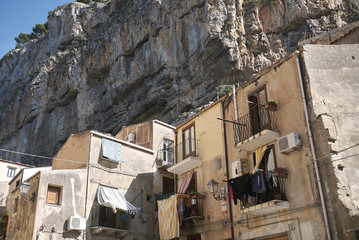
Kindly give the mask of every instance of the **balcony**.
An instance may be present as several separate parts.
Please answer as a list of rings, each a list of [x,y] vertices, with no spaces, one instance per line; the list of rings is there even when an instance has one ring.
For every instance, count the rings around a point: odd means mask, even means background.
[[[181,194],[181,195],[189,197],[191,205],[189,206],[185,206],[185,208],[183,214],[183,221],[190,221],[196,219],[204,219],[203,214],[203,203],[204,195],[200,194]],[[173,193],[168,193],[164,194],[155,194],[155,200],[156,204],[155,207],[155,211],[158,211],[158,205],[157,201],[167,199],[171,197],[172,195],[176,195]]]
[[[166,171],[176,174],[180,175],[185,173],[201,165],[202,163],[202,159],[198,157],[200,151],[199,150],[199,141],[195,139],[186,139],[188,140],[184,143],[186,144],[181,143],[176,145],[175,148],[175,154],[177,161],[178,162],[166,170]]]
[[[266,145],[274,141],[279,138],[279,133],[276,122],[276,111],[272,111],[268,110],[261,106],[260,106],[257,111],[252,111],[249,113],[238,119],[237,124],[233,124],[234,130],[234,136],[236,145],[239,149],[247,151],[252,151],[264,145]]]
[[[91,211],[92,211],[91,216],[91,233],[95,235],[106,235],[116,237],[122,237],[128,233],[129,229],[129,219],[130,217],[128,213],[122,212],[113,213],[113,211],[111,208],[100,206],[94,206]]]
[[[157,167],[159,167],[172,166],[174,162],[174,151],[173,146],[168,146],[168,148],[159,150],[157,153],[156,159],[156,163]]]
[[[274,177],[274,181],[277,186],[272,188],[268,190],[264,193],[258,194],[251,203],[242,203],[242,213],[249,215],[265,215],[275,213],[280,211],[285,210],[290,208],[290,204],[285,195],[285,188],[284,183],[282,177]]]

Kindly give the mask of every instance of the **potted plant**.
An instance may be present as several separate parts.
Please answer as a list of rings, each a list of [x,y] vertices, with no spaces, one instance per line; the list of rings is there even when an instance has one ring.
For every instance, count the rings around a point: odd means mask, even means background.
[[[276,102],[272,101],[271,101],[266,104],[265,105],[265,109],[272,111],[276,111],[277,110],[277,106]]]
[[[278,167],[279,168],[275,168],[274,171],[274,176],[278,177],[279,178],[287,178],[288,176],[288,170],[284,168]]]

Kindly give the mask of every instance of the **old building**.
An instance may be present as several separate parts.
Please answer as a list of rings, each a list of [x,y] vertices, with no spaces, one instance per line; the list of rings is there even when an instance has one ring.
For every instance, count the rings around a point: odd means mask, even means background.
[[[9,182],[11,182],[14,177],[19,173],[21,169],[28,168],[32,168],[33,166],[16,162],[11,161],[2,159],[0,159],[0,216],[2,212],[6,210],[6,205],[9,189]]]
[[[94,131],[90,131],[70,136],[62,147],[53,158],[53,170],[38,172],[27,180],[28,191],[23,191],[22,185],[12,191],[9,223],[8,228],[7,239],[71,239],[80,237],[87,239],[131,239],[136,238],[151,239],[156,235],[155,226],[157,216],[153,214],[155,209],[154,190],[162,193],[162,186],[154,186],[154,178],[162,179],[157,172],[156,162],[158,149],[162,148],[163,140],[173,140],[173,126],[155,120],[124,128],[118,134],[118,138]],[[25,217],[27,224],[22,224]]]
[[[219,100],[192,118],[177,127],[175,131],[175,164],[166,170],[176,174],[177,193],[184,189],[191,200],[191,205],[186,206],[177,231],[168,231],[178,235],[180,239],[353,239],[357,237],[359,229],[358,215],[358,196],[357,151],[359,143],[358,134],[358,109],[355,103],[359,91],[356,78],[359,73],[359,49],[357,44],[350,45],[304,45],[302,48],[249,81],[228,97]],[[233,196],[238,200],[225,200],[227,189],[227,181],[232,186]],[[265,190],[252,185],[254,179],[263,179]],[[175,202],[180,201],[181,196],[177,195]],[[199,212],[186,211],[186,208],[193,209]],[[243,187],[243,180],[247,185]]]

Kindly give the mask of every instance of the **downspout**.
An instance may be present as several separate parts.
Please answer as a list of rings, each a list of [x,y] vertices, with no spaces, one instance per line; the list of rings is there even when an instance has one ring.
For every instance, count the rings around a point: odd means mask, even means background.
[[[236,91],[235,84],[233,84],[233,92],[234,102],[235,118],[235,122],[239,121],[238,120],[238,111],[237,104],[236,95]],[[224,116],[223,117],[225,120]]]
[[[227,178],[229,177],[229,173],[228,154],[227,138],[226,131],[226,123],[225,121],[221,121],[223,122],[224,140],[225,159],[226,166],[226,170]],[[228,195],[229,211],[230,215],[231,231],[231,238],[232,240],[236,239],[234,237],[233,216],[232,209],[232,204],[230,199]],[[225,118],[225,102],[226,101],[222,100],[222,116],[224,120]],[[235,95],[235,92],[234,93]]]
[[[178,160],[178,141],[177,137],[178,133],[176,130],[175,135],[175,154],[176,152],[175,157],[175,164],[177,164]],[[174,174],[175,178],[174,179],[175,188],[173,189],[175,190],[174,193],[177,193],[177,176],[178,178],[177,174]]]
[[[305,113],[306,123],[308,129],[308,133],[310,141],[312,155],[314,164],[317,183],[320,195],[321,203],[324,217],[325,225],[327,233],[327,240],[331,240],[331,235],[330,231],[328,218],[327,214],[326,205],[323,192],[320,175],[316,157],[314,144],[310,124],[306,102],[305,94],[304,92],[303,81],[301,73],[301,69],[299,59],[300,52],[296,50],[297,56],[296,60],[297,62],[298,73],[300,81],[301,92],[303,103]]]
[[[88,200],[89,188],[90,170],[91,151],[92,150],[91,145],[92,147],[92,139],[93,133],[90,133],[89,150],[88,160],[87,169],[87,177],[86,188],[85,203],[84,218],[87,219],[87,212]],[[84,232],[83,239],[86,240],[87,238],[87,224],[86,225],[86,230]],[[87,220],[86,222],[87,223]]]

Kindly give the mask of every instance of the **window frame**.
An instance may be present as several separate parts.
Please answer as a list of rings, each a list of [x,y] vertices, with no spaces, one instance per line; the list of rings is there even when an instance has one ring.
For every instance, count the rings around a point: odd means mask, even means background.
[[[260,169],[267,171],[268,171],[267,167],[268,163],[268,156],[266,156],[270,153],[266,152],[271,149],[273,152],[274,169],[275,168],[277,168],[277,158],[276,156],[275,145],[273,144],[269,145],[268,145],[262,160],[261,165],[260,163]],[[253,161],[253,169],[256,165],[256,153],[254,152],[252,153]],[[265,169],[262,169],[261,167],[264,163],[265,167]],[[265,162],[265,163],[263,162],[264,160]]]
[[[7,176],[8,177],[13,178],[16,174],[16,169],[18,168],[13,167],[9,167],[8,165]]]
[[[256,98],[256,103],[248,103],[249,112],[250,116],[251,126],[252,135],[256,135],[255,134],[264,130],[271,126],[270,119],[268,115],[268,112],[261,110],[262,106],[264,109],[264,105],[268,103],[268,96],[267,92],[266,85],[264,85],[254,91],[247,94],[247,98],[249,102],[254,102],[249,98],[254,97]],[[264,102],[260,102],[260,97],[259,95],[262,90],[264,94]],[[257,117],[258,119],[258,123],[256,123],[256,127],[254,124],[255,120],[253,119]],[[264,118],[267,121],[264,125],[262,122]],[[268,116],[262,116],[262,113],[264,113]],[[257,105],[253,106],[251,106],[255,104]]]
[[[61,206],[62,200],[62,188],[61,186],[53,185],[49,184],[47,189],[46,200],[46,204],[56,206]],[[54,191],[54,189],[58,190],[57,193],[56,199],[57,199],[56,203],[50,202],[49,199],[49,189],[53,189]]]
[[[17,213],[18,209],[19,196],[18,198],[17,196],[14,200],[14,203],[13,214]]]
[[[182,146],[183,152],[183,159],[185,159],[191,156],[194,157],[196,156],[196,138],[195,123],[193,123],[191,124],[182,130],[182,142],[183,148]],[[186,140],[185,135],[187,130],[188,132],[188,152],[186,155]],[[191,133],[191,132],[191,128],[193,128],[193,137]]]

